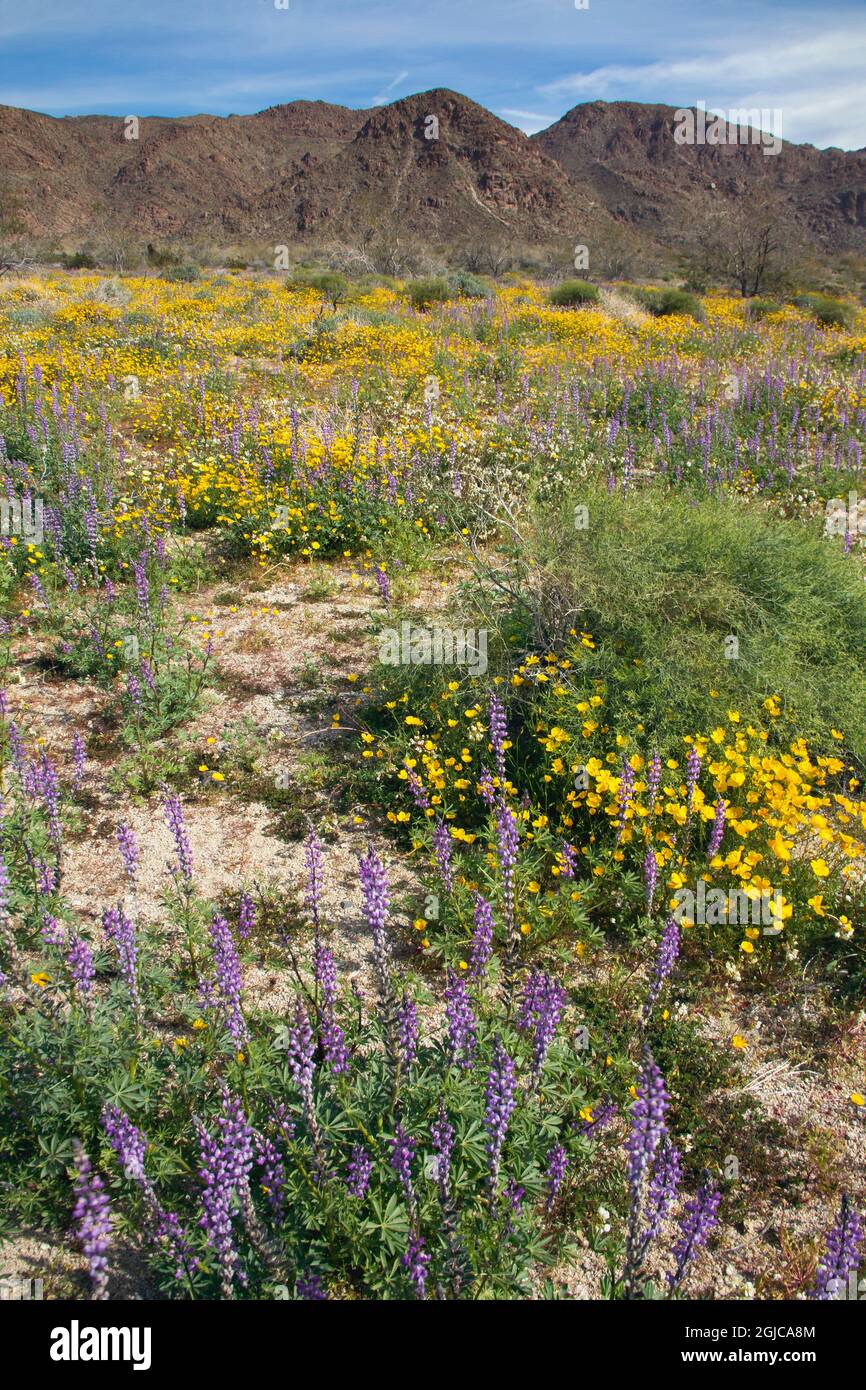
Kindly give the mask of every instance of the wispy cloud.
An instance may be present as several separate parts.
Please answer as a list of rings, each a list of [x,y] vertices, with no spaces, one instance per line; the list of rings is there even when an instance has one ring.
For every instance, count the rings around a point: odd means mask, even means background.
[[[373,98],[371,104],[375,106],[384,104],[390,99],[390,95],[407,79],[409,75],[408,71],[403,71],[377,95]]]

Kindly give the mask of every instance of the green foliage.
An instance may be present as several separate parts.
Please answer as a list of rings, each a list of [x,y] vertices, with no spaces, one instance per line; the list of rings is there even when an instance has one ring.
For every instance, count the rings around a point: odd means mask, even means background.
[[[431,277],[410,282],[407,289],[410,301],[416,309],[424,310],[430,308],[435,304],[445,302],[452,297],[452,289],[447,279],[440,277]]]
[[[596,304],[599,299],[598,289],[587,282],[577,279],[573,279],[564,282],[551,290],[548,297],[551,304],[560,307],[577,307],[589,304]]]

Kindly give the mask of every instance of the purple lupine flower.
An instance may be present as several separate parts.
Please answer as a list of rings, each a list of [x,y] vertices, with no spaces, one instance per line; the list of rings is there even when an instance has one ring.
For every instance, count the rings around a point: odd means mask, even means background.
[[[471,1005],[465,981],[461,975],[449,969],[445,992],[449,1058],[451,1065],[470,1070],[473,1064],[477,1045],[477,1021]]]
[[[296,1296],[303,1301],[327,1301],[327,1294],[323,1288],[321,1275],[316,1274],[299,1275],[296,1281]]]
[[[658,999],[664,984],[671,972],[678,957],[680,948],[680,927],[673,915],[669,915],[665,923],[643,1012],[644,1021],[647,1021]]]
[[[72,738],[73,759],[74,771],[73,784],[76,791],[80,788],[85,774],[87,758],[85,740],[78,730],[74,730]]]
[[[104,1190],[101,1178],[91,1170],[89,1158],[78,1140],[73,1140],[73,1160],[76,1172],[73,1218],[76,1224],[76,1235],[87,1260],[92,1299],[99,1301],[108,1299],[108,1253],[111,1237],[111,1214],[109,1200]]]
[[[377,852],[370,845],[367,855],[360,860],[359,869],[364,913],[373,937],[373,959],[381,1004],[385,1003],[392,999],[393,989],[390,975],[391,963],[391,949],[385,928],[390,902],[387,877]]]
[[[375,579],[378,586],[383,603],[387,606],[390,606],[391,596],[391,589],[389,577],[384,569],[381,567],[375,571]]]
[[[441,819],[437,818],[433,834],[433,840],[434,854],[441,878],[446,891],[451,892],[454,885],[453,872],[451,866],[452,847],[450,834],[446,825]]]
[[[479,779],[478,789],[487,807],[492,808],[496,802],[496,793],[494,788],[492,775],[488,768],[482,768]]]
[[[693,747],[688,752],[686,763],[687,775],[686,779],[687,785],[687,803],[689,811],[691,810],[694,792],[702,766],[701,759]]]
[[[372,1171],[372,1161],[366,1150],[360,1144],[355,1144],[352,1149],[347,1169],[346,1187],[350,1194],[360,1201],[365,1197],[369,1184]]]
[[[488,1136],[486,1149],[488,1161],[488,1181],[491,1191],[495,1190],[501,1159],[501,1155],[511,1116],[516,1105],[516,1075],[514,1063],[504,1048],[498,1035],[494,1040],[491,1065],[488,1075],[485,1095],[486,1105],[484,1123]]]
[[[293,1022],[288,1031],[288,1057],[290,1070],[303,1095],[312,1092],[313,1077],[315,1068],[313,1035],[307,1011],[300,997],[296,997],[295,1002]]]
[[[8,870],[2,848],[2,844],[0,844],[0,918],[8,915],[11,885]]]
[[[127,677],[127,692],[134,709],[140,712],[143,707],[143,694],[141,684],[138,678],[133,673],[129,673]]]
[[[116,829],[116,837],[125,869],[134,894],[137,886],[137,869],[140,855],[135,835],[128,825],[121,823]]]
[[[647,1190],[645,1206],[643,1214],[646,1224],[642,1239],[644,1251],[657,1236],[677,1196],[681,1179],[681,1156],[667,1135],[660,1144]]]
[[[404,1069],[408,1071],[416,1055],[419,1033],[419,1029],[416,1004],[409,992],[404,992],[402,999],[397,1012],[397,1033],[402,1064]]]
[[[658,1146],[667,1133],[665,1118],[669,1104],[669,1100],[663,1077],[648,1048],[644,1052],[643,1064],[636,1085],[637,1097],[631,1108],[631,1130],[626,1146],[629,1157],[628,1166],[628,1179],[632,1193],[639,1193],[645,1178],[653,1162]]]
[[[643,869],[648,913],[652,912],[658,877],[658,866],[654,850],[649,846],[646,852]]]
[[[187,885],[191,884],[193,869],[192,856],[181,802],[179,797],[163,783],[163,806],[166,822],[174,840],[179,872]]]
[[[49,896],[55,892],[57,887],[57,878],[55,866],[40,858],[37,865],[38,879],[38,893],[43,896]]]
[[[508,1178],[505,1185],[503,1192],[508,1208],[508,1214],[506,1218],[506,1229],[509,1234],[513,1232],[514,1228],[512,1216],[520,1216],[523,1200],[525,1196],[525,1189],[519,1185],[514,1178]]]
[[[241,894],[239,906],[238,933],[241,940],[246,941],[255,927],[256,923],[256,908],[253,898],[245,891]]]
[[[232,1298],[234,1280],[247,1283],[235,1246],[233,1224],[237,1208],[232,1199],[247,1183],[253,1160],[252,1132],[244,1114],[240,1101],[225,1090],[223,1094],[223,1108],[217,1119],[216,1135],[211,1135],[196,1118],[195,1124],[199,1140],[201,1163],[199,1174],[203,1183],[201,1228],[215,1254],[220,1274],[221,1296],[227,1299]]]
[[[133,570],[135,586],[137,607],[140,615],[145,618],[149,617],[149,603],[150,599],[148,578],[146,567],[148,555],[143,550],[137,561],[133,561]]]
[[[414,1233],[410,1233],[407,1249],[401,1258],[401,1262],[407,1271],[417,1299],[424,1299],[426,1295],[427,1266],[430,1258],[424,1248],[425,1244],[423,1237]]]
[[[448,1120],[444,1104],[441,1100],[437,1120],[431,1125],[431,1139],[437,1155],[436,1164],[436,1178],[442,1195],[447,1197],[452,1154],[455,1136],[455,1130]]]
[[[254,1137],[254,1145],[256,1165],[261,1171],[260,1179],[262,1187],[266,1194],[268,1203],[278,1223],[282,1220],[284,1209],[285,1169],[279,1150],[268,1136],[255,1132]]]
[[[721,845],[724,834],[725,824],[725,802],[720,795],[715,804],[715,812],[708,845],[707,856],[711,860],[717,853]]]
[[[105,909],[102,916],[103,927],[117,954],[120,971],[126,984],[135,1013],[140,1012],[141,1006],[137,974],[138,950],[135,924],[125,914],[121,905],[116,907]]]
[[[402,1125],[398,1124],[394,1136],[390,1142],[391,1150],[390,1165],[398,1177],[403,1191],[410,1217],[410,1225],[414,1223],[415,1196],[411,1172],[411,1166],[415,1151],[415,1141],[407,1134]]]
[[[671,1289],[676,1289],[681,1283],[688,1266],[698,1249],[705,1245],[718,1220],[717,1214],[721,1195],[707,1174],[695,1197],[687,1203],[680,1224],[680,1237],[671,1250],[676,1262],[675,1269],[668,1276]]]
[[[491,744],[498,778],[500,782],[500,790],[504,792],[504,786],[506,773],[505,764],[505,743],[507,739],[507,722],[503,704],[497,695],[493,695],[490,700],[489,707],[489,727]]]
[[[60,785],[54,765],[43,750],[36,770],[35,785],[38,794],[42,797],[49,822],[49,828],[51,839],[55,846],[59,845],[61,837],[60,816]]]
[[[517,942],[514,917],[515,909],[514,873],[519,847],[519,832],[517,819],[503,799],[497,807],[497,847],[502,875],[502,905],[505,924],[506,952],[506,971],[512,979],[516,968]]]
[[[577,851],[574,845],[564,840],[561,843],[561,876],[572,881],[576,876],[577,864]]]
[[[492,907],[480,894],[475,893],[474,928],[472,939],[469,966],[470,977],[477,979],[482,976],[492,955],[494,927]]]
[[[90,1006],[90,999],[96,975],[92,953],[88,944],[80,935],[73,935],[69,941],[66,958],[73,984],[87,1010]]]
[[[144,1159],[148,1144],[147,1138],[141,1130],[137,1128],[126,1114],[116,1106],[105,1105],[102,1114],[102,1124],[109,1142],[115,1153],[126,1177],[138,1183],[145,1178]]]
[[[834,1224],[825,1237],[825,1249],[818,1266],[816,1282],[809,1294],[810,1299],[823,1301],[846,1296],[849,1276],[859,1270],[860,1248],[864,1235],[862,1223],[847,1194],[843,1194],[838,1215]]]
[[[209,934],[213,956],[214,974],[212,978],[202,982],[201,994],[204,1005],[215,1009],[235,1046],[239,1051],[249,1040],[249,1031],[242,1011],[241,996],[243,985],[241,964],[229,924],[221,914],[215,914],[209,926]]]
[[[46,945],[54,947],[61,948],[65,945],[66,937],[65,927],[53,916],[44,910],[42,917],[42,925],[40,931],[41,936]]]
[[[431,809],[431,804],[429,796],[423,784],[419,775],[411,768],[407,768],[407,782],[417,808],[424,811]]]
[[[526,981],[517,1020],[518,1029],[534,1032],[534,1045],[532,1071],[532,1082],[536,1083],[541,1073],[550,1043],[553,1039],[567,1001],[567,993],[559,981],[541,971],[533,970]]]
[[[344,1032],[336,1020],[334,1011],[337,995],[336,963],[330,950],[320,942],[314,948],[314,977],[317,987],[321,992],[321,1004],[319,1008],[320,1037],[325,1058],[331,1071],[335,1074],[349,1072],[349,1055]]]
[[[320,910],[323,888],[323,860],[321,844],[312,825],[304,842],[305,860],[307,879],[305,897],[305,905],[317,934],[320,926]]]
[[[654,751],[649,763],[647,782],[647,794],[648,810],[652,813],[654,805],[660,784],[662,771],[662,763],[658,752]]]
[[[565,1149],[561,1144],[557,1144],[547,1153],[547,1194],[545,1207],[548,1212],[552,1209],[559,1192],[567,1170],[569,1160]]]
[[[621,838],[626,828],[627,815],[633,797],[635,776],[630,760],[627,755],[624,755],[621,767],[617,797],[619,811],[618,834],[617,839]]]

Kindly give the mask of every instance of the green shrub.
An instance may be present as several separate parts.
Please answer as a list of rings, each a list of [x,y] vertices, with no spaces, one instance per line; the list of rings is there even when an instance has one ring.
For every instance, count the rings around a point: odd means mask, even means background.
[[[490,298],[491,290],[485,282],[477,276],[467,271],[459,270],[448,275],[448,282],[453,295],[459,295],[469,298]]]
[[[82,269],[91,270],[96,269],[96,262],[92,255],[85,251],[81,250],[74,253],[63,256],[63,261],[64,267],[68,270],[75,270]]]
[[[792,301],[796,306],[804,309],[826,326],[845,328],[851,328],[855,321],[855,312],[852,306],[845,302],[820,294],[802,294],[794,297]]]
[[[695,295],[686,290],[671,287],[659,290],[648,289],[639,291],[637,295],[638,300],[648,312],[657,317],[676,315],[690,316],[698,322],[703,318],[702,309]]]
[[[198,267],[190,263],[185,263],[180,265],[174,266],[167,270],[165,275],[165,279],[172,282],[189,283],[197,281],[200,277],[200,271]]]
[[[575,279],[564,282],[550,291],[549,296],[549,303],[559,307],[574,307],[598,302],[599,296],[597,288],[585,281]]]
[[[754,298],[746,301],[746,318],[751,321],[760,321],[768,315],[777,312],[781,306],[772,300],[759,298]]]
[[[447,280],[441,277],[432,277],[418,280],[410,283],[407,291],[412,305],[417,309],[426,309],[437,303],[447,302],[452,296],[452,291]]]

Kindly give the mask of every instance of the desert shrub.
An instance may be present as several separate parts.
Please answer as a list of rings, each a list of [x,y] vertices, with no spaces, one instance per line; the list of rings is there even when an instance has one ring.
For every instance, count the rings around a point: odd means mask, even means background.
[[[491,292],[488,286],[480,277],[465,270],[460,270],[449,273],[447,280],[453,294],[469,298],[486,298],[490,297]]]
[[[751,321],[760,321],[770,314],[778,312],[780,305],[772,300],[760,298],[754,298],[746,301],[746,318]]]
[[[853,306],[845,302],[820,294],[805,294],[795,296],[792,302],[810,313],[820,322],[826,326],[845,328],[853,327],[856,315]]]
[[[659,290],[644,289],[637,292],[638,301],[655,317],[664,317],[672,315],[689,316],[698,321],[704,317],[698,300],[695,295],[687,290],[670,287]]]
[[[599,292],[597,288],[587,282],[577,279],[566,281],[549,292],[549,302],[558,307],[576,307],[588,304],[597,304],[599,297]]]
[[[194,264],[187,262],[177,265],[173,265],[166,271],[165,279],[172,282],[181,283],[192,283],[198,280],[201,274],[199,267]]]
[[[452,297],[452,290],[447,280],[441,277],[431,277],[411,282],[407,288],[410,301],[415,308],[423,310],[429,308],[434,304],[445,302]]]
[[[63,260],[64,267],[69,270],[75,270],[82,269],[91,270],[96,268],[96,262],[93,256],[89,252],[80,250],[73,253],[64,255]]]

